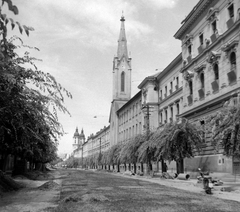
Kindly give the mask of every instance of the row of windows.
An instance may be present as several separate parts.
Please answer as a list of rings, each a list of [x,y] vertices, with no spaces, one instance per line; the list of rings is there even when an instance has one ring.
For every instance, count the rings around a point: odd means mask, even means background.
[[[160,98],[163,99],[167,97],[168,95],[168,86],[166,85],[164,89],[164,97],[163,95],[163,91],[161,88],[160,93]],[[175,90],[178,90],[179,88],[179,77],[176,77],[175,86]],[[170,84],[169,90],[169,94],[171,95],[174,89],[173,86],[173,81],[171,81]]]
[[[228,78],[229,84],[235,83],[237,79],[236,76],[236,53],[232,51],[229,57],[230,66],[230,70],[228,73]],[[213,64],[214,81],[212,82],[212,86],[213,92],[215,92],[219,90],[219,67],[218,63]],[[200,81],[200,90],[198,91],[199,93],[199,98],[202,99],[205,97],[205,75],[203,71],[201,72],[200,73],[199,79]],[[192,104],[193,86],[193,82],[194,81],[190,80],[188,82],[189,89],[188,104]]]
[[[137,102],[134,104],[127,110],[122,114],[120,116],[120,125],[121,125],[128,121],[129,120],[130,120],[136,116],[141,113],[141,109],[140,104],[141,106],[141,101],[140,101],[138,102]]]
[[[119,133],[120,137],[120,141],[123,141],[131,138],[135,136],[140,133],[141,133],[141,131],[142,125],[140,121],[139,124],[133,125],[135,126],[130,127],[127,129],[126,129]]]
[[[218,13],[218,10],[211,8],[209,11],[210,17],[215,17],[213,18],[209,18],[211,30],[212,35],[210,37],[212,43],[214,42],[219,34],[218,31],[218,22],[217,24],[218,18],[214,16],[216,15],[214,14]],[[198,36],[199,42],[198,41],[199,45],[198,49],[199,55],[205,47],[205,45],[209,45],[210,41],[210,40],[204,37],[204,32],[200,32]],[[228,28],[229,28],[233,25],[235,16],[234,11],[234,4],[232,3],[230,3],[227,9],[228,11],[229,20],[226,22]],[[185,39],[187,39],[186,43],[187,45],[187,51],[188,61],[191,60],[192,55],[192,51],[193,47],[192,42],[189,40],[193,38],[191,36]],[[205,39],[205,44],[204,42]],[[239,15],[240,17],[240,14]]]
[[[160,112],[160,123],[167,123],[173,121],[174,117],[174,115],[176,115],[175,116],[180,114],[180,108],[179,103],[174,104],[176,105],[168,106],[170,107],[170,111],[168,111],[168,109],[166,109]],[[174,114],[174,108],[172,107],[176,107],[175,114]],[[170,112],[170,115],[169,113]]]

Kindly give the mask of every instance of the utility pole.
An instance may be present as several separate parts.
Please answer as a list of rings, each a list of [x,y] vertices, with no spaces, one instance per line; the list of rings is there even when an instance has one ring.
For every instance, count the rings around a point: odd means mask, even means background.
[[[148,104],[145,104],[142,109],[144,109],[143,112],[145,109],[145,118],[146,130],[147,140],[149,140],[150,132],[150,112],[149,110],[150,108]],[[150,174],[151,169],[152,171],[151,162],[149,158],[149,149],[147,148],[146,152],[147,158],[147,162],[146,160],[147,166],[147,174]]]
[[[99,139],[99,146],[100,144],[99,149],[99,155],[98,164],[100,162],[101,158],[101,136]]]
[[[82,146],[82,170],[83,168],[83,144]]]

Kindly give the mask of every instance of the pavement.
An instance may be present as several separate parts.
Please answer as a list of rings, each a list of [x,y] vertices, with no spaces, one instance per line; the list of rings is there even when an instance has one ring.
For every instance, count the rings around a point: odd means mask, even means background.
[[[196,179],[181,180],[177,179],[165,179],[158,177],[143,176],[135,175],[131,175],[124,173],[110,172],[111,174],[124,177],[127,178],[132,178],[146,181],[159,184],[162,185],[177,188],[175,189],[180,189],[192,192],[205,194],[202,183],[198,183],[198,180]],[[236,201],[240,202],[240,182],[223,182],[223,185],[219,186],[214,186],[212,192],[213,192],[212,196],[223,199]]]

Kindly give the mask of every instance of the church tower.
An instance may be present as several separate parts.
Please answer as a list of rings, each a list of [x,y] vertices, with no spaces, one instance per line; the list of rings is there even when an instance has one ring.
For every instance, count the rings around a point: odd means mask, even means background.
[[[117,56],[114,57],[113,64],[113,100],[129,100],[131,97],[131,58],[128,56],[127,43],[126,35],[125,30],[125,18],[122,16],[120,20],[121,22],[120,34],[119,36],[118,43]]]
[[[72,147],[73,145],[73,151],[77,149],[82,148],[82,145],[85,141],[85,136],[82,128],[81,133],[82,134],[79,134],[78,129],[77,127],[73,137],[73,142]]]
[[[127,48],[127,42],[125,30],[125,19],[123,15],[120,20],[121,22],[120,34],[119,36],[118,43],[117,54],[114,58],[113,63],[113,97],[112,101],[109,121],[110,123],[110,144],[113,145],[117,143],[118,139],[118,121],[117,111],[127,102],[131,99],[131,59],[129,56]]]

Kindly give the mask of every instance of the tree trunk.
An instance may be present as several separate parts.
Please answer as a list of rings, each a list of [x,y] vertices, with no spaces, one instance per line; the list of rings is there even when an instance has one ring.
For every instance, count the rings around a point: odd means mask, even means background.
[[[151,174],[150,173],[151,170],[152,172],[152,168],[151,159],[149,155],[149,150],[147,147],[147,175]]]
[[[2,159],[0,163],[0,171],[1,169],[4,173],[6,171],[7,163],[7,154],[3,154],[2,157]]]
[[[132,164],[134,165],[134,171],[135,175],[137,171],[136,168],[137,170],[136,164],[137,163]]]

